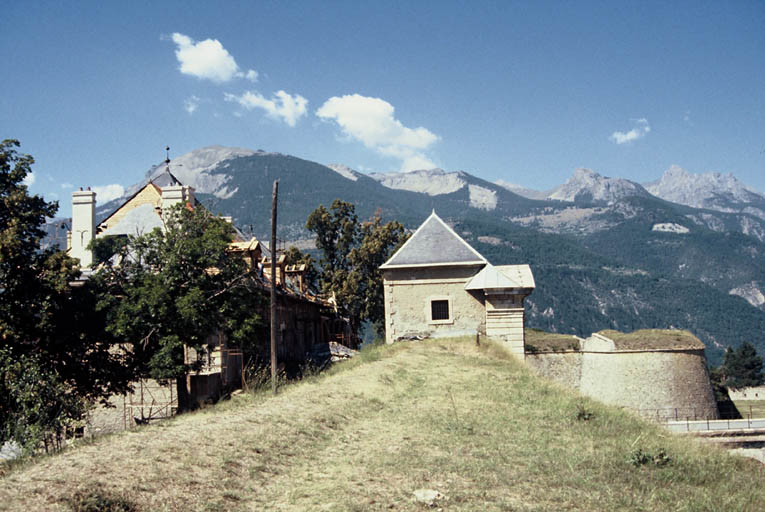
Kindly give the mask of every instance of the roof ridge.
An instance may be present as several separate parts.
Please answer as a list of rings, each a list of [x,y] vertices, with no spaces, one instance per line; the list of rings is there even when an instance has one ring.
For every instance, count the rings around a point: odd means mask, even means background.
[[[381,269],[392,268],[398,268],[428,265],[428,264],[439,265],[449,264],[458,265],[466,265],[485,264],[489,262],[460,236],[436,214],[435,209],[419,227],[418,227],[410,237],[384,264],[380,266]],[[448,261],[425,261],[402,263],[395,263],[395,260],[405,254],[411,249],[413,243],[416,244],[424,230],[434,222],[452,239],[458,242],[462,246],[467,249],[469,255],[472,255],[476,259],[463,258],[462,260]],[[427,255],[424,259],[428,260]]]

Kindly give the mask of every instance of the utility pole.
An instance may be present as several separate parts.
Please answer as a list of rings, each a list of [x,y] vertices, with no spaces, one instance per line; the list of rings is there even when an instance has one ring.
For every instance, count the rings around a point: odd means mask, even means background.
[[[276,290],[276,279],[277,275],[276,270],[276,237],[277,215],[278,180],[275,180],[273,184],[272,211],[271,236],[270,244],[271,260],[271,285],[270,308],[271,327],[270,340],[271,371],[272,389],[273,394],[276,395],[277,391],[277,340],[278,332]]]

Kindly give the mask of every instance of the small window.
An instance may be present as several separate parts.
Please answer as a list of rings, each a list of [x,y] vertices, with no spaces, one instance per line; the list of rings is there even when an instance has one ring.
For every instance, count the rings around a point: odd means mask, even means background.
[[[449,300],[432,300],[431,303],[431,318],[433,321],[444,320],[449,320]]]

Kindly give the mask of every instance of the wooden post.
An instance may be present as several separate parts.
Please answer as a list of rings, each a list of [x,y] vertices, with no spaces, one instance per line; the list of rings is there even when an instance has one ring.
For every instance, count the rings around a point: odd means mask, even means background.
[[[270,246],[271,258],[271,277],[270,314],[271,323],[270,344],[272,391],[274,395],[277,393],[277,342],[278,331],[277,314],[276,289],[276,236],[277,214],[278,180],[275,180],[273,184],[272,211],[271,236]]]

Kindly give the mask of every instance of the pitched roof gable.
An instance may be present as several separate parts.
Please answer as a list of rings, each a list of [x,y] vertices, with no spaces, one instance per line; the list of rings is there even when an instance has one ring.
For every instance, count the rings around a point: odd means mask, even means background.
[[[97,225],[97,232],[99,235],[109,230],[118,224],[122,222],[122,220],[129,212],[138,207],[145,204],[150,204],[154,207],[159,207],[161,200],[161,189],[152,183],[148,183],[125,201],[106,218]],[[159,215],[155,212],[154,214],[159,220]]]
[[[98,225],[98,232],[108,229],[115,224],[113,217],[117,216],[120,218],[128,211],[138,205],[143,203],[144,201],[137,202],[133,201],[141,196],[146,197],[146,189],[154,190],[158,194],[158,198],[161,198],[161,191],[162,187],[177,185],[183,185],[167,168],[164,171],[153,178],[127,198],[101,221]],[[119,223],[119,218],[115,221]]]
[[[434,211],[399,250],[384,264],[379,268],[384,269],[413,267],[440,266],[478,265],[489,263],[488,261],[451,229]]]

